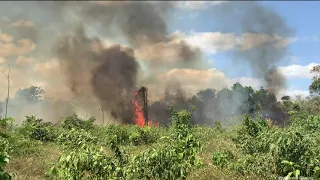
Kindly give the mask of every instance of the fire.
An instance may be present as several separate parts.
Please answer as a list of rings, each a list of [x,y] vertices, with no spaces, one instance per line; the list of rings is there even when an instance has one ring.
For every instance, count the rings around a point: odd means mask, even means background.
[[[133,102],[135,109],[135,116],[136,114],[135,123],[140,127],[144,127],[145,125],[145,121],[142,110],[142,109],[141,105],[140,107],[137,100],[133,100]]]
[[[135,124],[136,124],[140,127],[144,127],[146,123],[145,124],[145,119],[143,113],[143,108],[139,105],[138,100],[134,99],[133,102],[133,103],[135,110],[135,116],[136,114],[135,120]],[[154,126],[158,127],[160,123],[154,122],[151,120],[148,121],[148,126]],[[138,92],[136,92],[135,95],[138,95]]]

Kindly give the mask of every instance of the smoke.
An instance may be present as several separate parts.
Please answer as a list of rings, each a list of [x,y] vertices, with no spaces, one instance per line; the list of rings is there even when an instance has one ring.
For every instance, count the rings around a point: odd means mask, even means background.
[[[97,38],[87,38],[82,25],[72,35],[61,37],[56,41],[54,51],[61,62],[61,67],[67,76],[68,83],[67,84],[76,97],[80,97],[86,102],[90,102],[93,96],[107,108],[111,111],[112,116],[116,119],[120,118],[120,119],[129,122],[126,111],[131,111],[131,106],[130,105],[133,93],[136,88],[137,75],[138,71],[138,64],[135,59],[133,50],[116,45],[109,47],[105,47],[101,41]]]
[[[186,93],[181,86],[180,82],[176,80],[171,80],[166,83],[166,86],[164,94],[164,98],[151,104],[149,107],[150,118],[157,121],[158,122],[163,125],[168,125],[171,123],[170,119],[171,115],[169,109],[169,107],[173,107],[180,110],[188,108],[189,103],[189,99],[187,98]]]
[[[254,77],[260,79],[264,86],[273,93],[278,94],[280,90],[286,87],[286,83],[285,79],[281,73],[276,71],[275,66],[283,60],[283,56],[287,53],[287,45],[290,41],[290,38],[294,31],[288,25],[285,20],[276,12],[257,2],[234,2],[230,3],[224,3],[217,7],[214,12],[210,13],[214,16],[213,21],[218,25],[216,26],[224,32],[246,33],[247,35],[256,36],[256,40],[250,39],[250,36],[244,36],[244,43],[230,54],[235,63],[240,64],[244,63],[249,65]],[[255,43],[261,44],[255,48],[251,49],[246,48]]]
[[[74,109],[84,109],[92,115],[98,115],[99,108],[109,112],[114,119],[124,122],[131,122],[132,109],[131,100],[134,92],[138,86],[142,85],[146,86],[157,83],[156,74],[175,68],[197,68],[203,66],[201,51],[197,48],[193,47],[176,35],[169,34],[168,24],[174,15],[174,3],[168,2],[58,2],[54,2],[18,2],[15,6],[25,7],[29,11],[22,11],[17,8],[0,8],[5,12],[12,15],[15,24],[7,22],[4,26],[12,28],[3,30],[11,32],[18,38],[27,38],[38,44],[36,50],[32,55],[38,55],[49,56],[53,54],[59,61],[59,65],[63,73],[62,78],[66,82],[61,86],[52,88],[63,88],[67,87],[70,91],[70,101],[80,107]],[[251,68],[254,77],[259,78],[271,92],[276,93],[285,86],[285,78],[273,68],[279,63],[286,50],[286,46],[282,46],[284,42],[277,36],[289,36],[292,32],[283,19],[277,14],[254,2],[234,2],[230,3],[224,3],[216,7],[209,13],[208,18],[212,19],[218,31],[237,33],[266,34],[270,40],[253,49],[244,48],[251,42],[249,39],[230,54],[235,63],[247,63]],[[150,106],[150,114],[167,122],[168,106],[174,106],[180,108],[186,108],[189,101],[180,83],[176,81],[169,81],[164,83],[165,89],[164,98]],[[207,116],[208,112],[212,111],[212,102],[205,101],[198,113],[197,122],[202,123],[200,119]],[[117,39],[119,44],[106,45],[104,39]],[[138,62],[137,57],[142,61],[148,72],[142,72]],[[36,24],[32,24],[25,21],[18,21],[22,18],[27,19],[33,19],[38,20]],[[53,106],[55,112],[62,111],[61,102]],[[225,109],[221,109],[221,114],[230,113]],[[71,110],[70,103],[63,109]],[[248,97],[240,97],[244,102]],[[56,114],[68,114],[64,111]],[[233,109],[240,108],[236,104]],[[26,28],[16,28],[22,25]],[[97,37],[92,37],[94,33]]]
[[[167,19],[173,6],[169,3],[137,3],[127,2],[120,5],[108,6],[103,6],[92,3],[80,4],[78,10],[73,12],[81,19],[81,26],[71,35],[61,37],[55,42],[54,51],[60,61],[61,66],[67,76],[68,85],[76,97],[81,97],[83,100],[87,94],[88,96],[83,102],[90,101],[93,95],[96,99],[102,103],[104,108],[109,111],[114,118],[127,122],[131,122],[132,108],[131,101],[133,93],[137,86],[138,69],[138,64],[135,58],[135,53],[133,49],[121,47],[120,45],[115,45],[106,48],[99,38],[88,38],[84,32],[87,26],[91,25],[95,27],[106,36],[117,34],[126,39],[130,46],[140,50],[147,58],[154,55],[154,50],[149,52],[144,49],[154,46],[160,51],[167,51],[168,45],[175,51],[175,57],[180,65],[192,61],[199,60],[199,50],[193,48],[183,41],[174,43],[176,37],[169,35],[167,28]],[[64,9],[76,9],[70,4],[61,3],[63,4],[56,4],[54,12],[60,12]],[[156,59],[161,61],[151,61],[150,64],[161,64],[165,57],[162,56],[167,53],[157,53]]]

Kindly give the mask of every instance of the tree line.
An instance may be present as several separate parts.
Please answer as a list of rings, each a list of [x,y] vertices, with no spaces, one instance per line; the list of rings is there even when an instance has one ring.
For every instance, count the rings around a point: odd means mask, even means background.
[[[178,109],[184,109],[193,104],[196,108],[192,120],[192,124],[205,125],[214,125],[215,121],[230,123],[230,119],[246,114],[252,117],[259,116],[273,120],[275,124],[284,125],[289,122],[289,115],[291,111],[297,111],[310,114],[320,115],[320,65],[314,67],[311,71],[313,75],[313,80],[309,87],[310,94],[307,98],[298,97],[294,99],[289,96],[284,96],[280,99],[277,99],[275,95],[262,87],[260,89],[256,90],[249,86],[244,86],[239,83],[235,83],[231,88],[225,88],[219,91],[212,89],[201,90],[190,98],[188,99],[178,94],[173,95],[166,91],[164,100],[157,101],[149,105],[149,110],[150,118],[155,120],[164,125],[168,125],[171,123],[170,116],[169,107],[172,106]],[[34,104],[45,101],[49,101],[45,97],[45,91],[40,87],[32,86],[28,88],[18,90],[13,98],[5,99],[0,105],[0,112],[2,116],[7,103],[9,103],[9,107],[13,107],[28,103]]]

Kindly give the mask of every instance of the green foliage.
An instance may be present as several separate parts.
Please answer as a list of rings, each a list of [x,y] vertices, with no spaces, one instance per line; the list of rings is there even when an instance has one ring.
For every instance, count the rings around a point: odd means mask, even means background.
[[[93,128],[94,126],[93,124],[95,120],[95,118],[91,117],[91,118],[87,120],[83,120],[79,118],[76,114],[73,114],[73,115],[66,118],[62,124],[62,126],[63,128],[71,130],[72,128],[79,129],[88,130]]]
[[[137,126],[131,126],[115,125],[111,125],[107,127],[106,127],[104,131],[103,131],[105,139],[106,139],[106,144],[110,144],[111,139],[120,145],[130,145],[128,144],[137,145],[150,144],[155,142],[157,141],[159,137],[158,128],[154,127],[146,127],[140,128]],[[112,139],[115,137],[117,139]]]
[[[320,167],[316,166],[313,171],[314,172],[312,177],[313,177],[314,180],[319,180],[320,178]]]
[[[88,137],[82,135],[86,133],[83,129],[78,131],[72,129],[70,135],[62,135],[57,139],[68,137],[62,142],[76,142],[75,145],[82,144],[81,148],[77,148],[69,153],[62,155],[58,162],[53,166],[48,174],[51,179],[67,179],[126,179],[186,179],[189,172],[192,167],[200,165],[200,161],[196,156],[196,152],[200,149],[200,144],[194,137],[191,132],[190,122],[192,115],[192,110],[188,111],[184,110],[180,112],[173,110],[172,112],[174,121],[171,134],[168,140],[164,145],[157,148],[152,148],[133,156],[127,156],[125,152],[121,151],[118,143],[123,143],[122,139],[128,139],[128,134],[123,131],[118,134],[122,136],[120,139],[116,134],[108,134],[110,148],[113,152],[114,156],[109,156],[104,153],[103,148],[98,149],[89,142],[79,141]],[[145,128],[138,131],[140,135],[133,134],[129,135],[129,139],[135,144],[138,136],[143,139],[151,139],[146,136],[151,129]],[[83,134],[75,134],[80,132]]]
[[[6,118],[0,118],[0,129],[6,129],[11,128],[14,122],[14,119],[10,117]]]
[[[98,139],[89,132],[86,131],[82,129],[77,130],[77,129],[72,128],[71,130],[65,131],[57,138],[57,142],[61,144],[70,148],[77,148],[82,147],[89,144],[94,144],[98,142]]]
[[[59,159],[49,171],[47,178],[54,179],[185,179],[203,165],[198,156],[200,156],[210,162],[203,169],[213,170],[215,174],[229,170],[228,174],[242,175],[247,178],[256,176],[263,179],[273,179],[279,176],[292,177],[299,177],[306,176],[320,179],[320,97],[313,93],[310,98],[294,100],[287,96],[281,98],[282,102],[278,102],[275,95],[262,88],[256,91],[250,87],[244,87],[239,83],[235,83],[230,90],[226,88],[220,91],[210,89],[200,92],[190,100],[185,102],[197,105],[197,111],[193,106],[188,110],[171,109],[171,124],[169,128],[141,127],[130,125],[112,125],[105,127],[98,127],[94,125],[95,118],[85,120],[80,118],[75,114],[66,118],[62,124],[54,126],[32,116],[28,116],[21,126],[17,128],[12,126],[14,119],[0,119],[0,179],[11,178],[9,174],[4,171],[4,165],[8,162],[9,154],[13,157],[20,157],[27,154],[35,154],[46,145],[61,145],[66,149],[59,149],[63,152]],[[43,90],[34,87],[27,90],[20,90],[17,96],[21,100],[32,102],[41,102]],[[222,129],[230,117],[237,117],[246,113],[242,118],[242,124],[234,128]],[[277,122],[285,121],[286,126],[281,128],[269,124],[260,114],[264,116],[269,113]],[[200,124],[207,124],[215,127],[192,127],[192,116],[202,120]],[[212,111],[212,115],[204,115],[208,110]],[[206,152],[201,150],[203,145],[207,146]],[[178,108],[186,108],[185,103]],[[311,85],[314,92],[317,86]],[[220,121],[212,121],[213,118]],[[316,79],[313,84],[317,84]],[[49,141],[53,143],[43,143]]]
[[[4,169],[7,163],[9,163],[9,154],[8,156],[7,152],[9,149],[9,145],[8,143],[4,138],[0,137],[0,179],[3,180],[11,180],[12,178],[12,177],[9,173],[4,170],[6,169]]]
[[[15,98],[29,103],[36,103],[42,100],[43,96],[43,95],[45,92],[41,87],[33,86],[31,86],[31,87],[23,89],[19,89],[17,90]]]
[[[147,126],[148,127],[139,128],[136,126],[134,127],[136,127],[134,131],[132,131],[129,137],[129,141],[134,145],[149,144],[156,142],[158,138],[158,134],[153,130],[156,128]]]
[[[8,135],[7,139],[10,144],[9,151],[11,153],[14,155],[18,156],[29,155],[37,152],[38,150],[39,145],[43,144],[42,143],[41,141],[34,140],[24,136],[21,134],[16,132],[12,132]]]
[[[106,179],[103,177],[108,177],[111,179],[115,179],[121,175],[123,175],[122,171],[116,159],[105,155],[102,148],[99,151],[96,147],[88,146],[82,149],[73,151],[68,154],[65,154],[60,157],[59,161],[56,165],[51,168],[48,174],[50,179],[102,179]]]
[[[268,151],[268,147],[270,138],[268,138],[268,136],[273,133],[268,133],[268,131],[271,131],[266,121],[261,118],[255,119],[253,119],[247,116],[243,116],[243,123],[242,125],[237,131],[236,137],[233,138],[234,142],[236,142],[238,148],[242,151],[247,154],[252,154],[260,152],[264,152]],[[266,137],[264,138],[259,138],[257,137]]]
[[[38,140],[44,142],[49,141],[53,141],[56,139],[57,135],[54,127],[51,126],[50,123],[44,123],[42,119],[38,119],[34,116],[26,116],[26,120],[21,124],[23,125],[19,128],[19,132],[27,137],[32,138],[30,139]]]
[[[286,174],[287,172],[287,176],[284,178],[288,178],[287,179],[291,177],[291,176],[295,176],[293,177],[298,178],[300,175],[300,170],[299,170],[301,167],[295,163],[294,162],[290,162],[286,160],[282,161],[281,163],[285,165],[284,169],[283,170]]]
[[[234,158],[233,154],[229,151],[227,152],[213,152],[212,157],[212,161],[214,165],[218,166],[223,167],[227,166],[230,160]]]
[[[191,127],[190,123],[194,106],[189,111],[185,110],[180,111],[180,112],[174,109],[171,109],[173,122],[172,127],[172,132],[168,142],[171,145],[164,146],[158,149],[150,149],[146,151],[141,154],[134,157],[132,163],[129,167],[130,173],[128,177],[130,179],[186,179],[187,176],[192,167],[196,167],[201,165],[201,161],[196,157],[196,153],[200,148],[200,143],[196,140],[194,136],[191,132]]]
[[[0,137],[6,137],[4,138],[8,137],[8,133],[10,132],[10,129],[12,129],[14,121],[14,119],[9,117],[7,118],[0,118]]]
[[[309,91],[311,95],[316,96],[320,96],[320,65],[316,65],[318,66],[314,66],[310,71],[313,75],[313,81],[309,87]]]
[[[313,116],[310,116],[305,119],[296,119],[291,126],[281,129],[268,127],[267,124],[260,119],[256,120],[249,118],[246,115],[243,120],[243,125],[237,131],[237,135],[233,140],[236,142],[237,146],[245,155],[240,161],[245,162],[242,167],[244,167],[244,171],[247,170],[259,172],[257,168],[250,169],[250,167],[259,167],[263,166],[272,171],[271,173],[277,173],[281,175],[288,175],[287,165],[286,167],[283,162],[299,162],[299,174],[305,176],[311,176],[315,167],[319,165],[319,160],[320,148],[316,146],[317,142],[317,136],[316,134],[319,123],[318,119]],[[269,163],[266,164],[256,164],[259,162],[263,162],[258,159],[265,156],[266,155],[268,156],[262,160]],[[248,157],[252,158],[251,164]],[[292,173],[297,173],[296,171],[292,172]]]

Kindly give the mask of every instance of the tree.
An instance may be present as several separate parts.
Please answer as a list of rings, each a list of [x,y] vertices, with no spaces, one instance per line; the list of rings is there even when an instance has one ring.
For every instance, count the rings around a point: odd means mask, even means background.
[[[317,65],[313,67],[309,72],[313,74],[313,81],[309,87],[309,91],[311,96],[320,96],[320,65]]]
[[[32,86],[31,87],[23,89],[19,89],[16,93],[15,98],[21,100],[26,101],[24,102],[35,103],[40,102],[43,98],[43,94],[46,92],[40,87]]]

